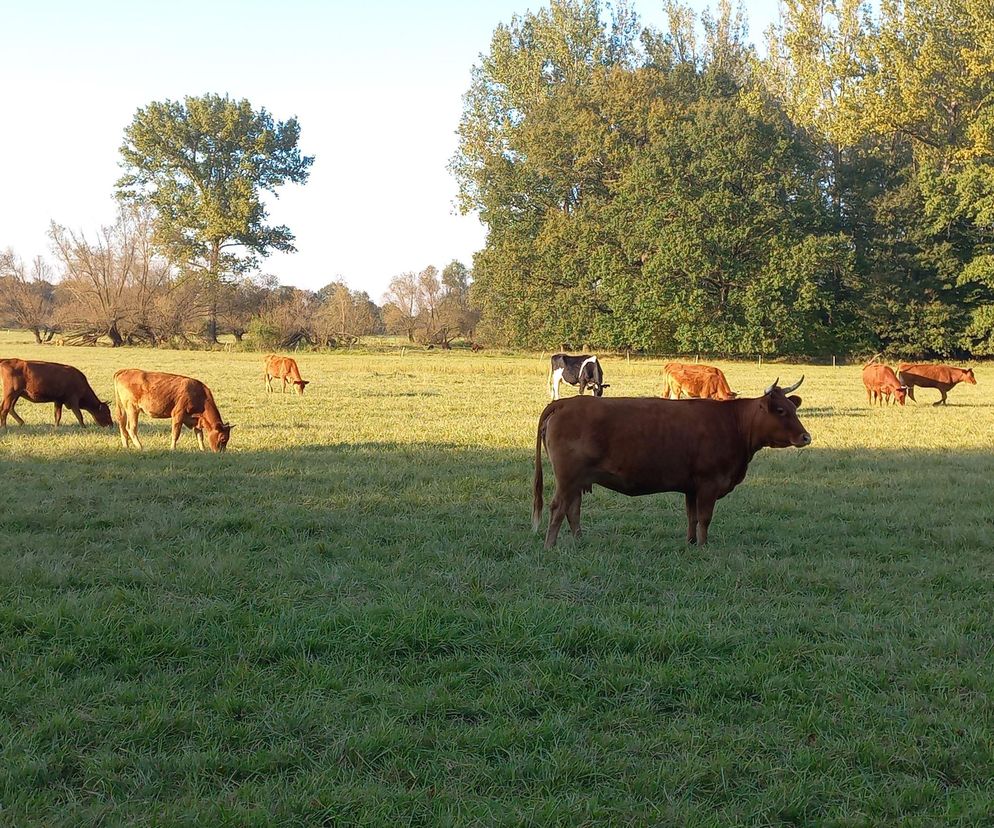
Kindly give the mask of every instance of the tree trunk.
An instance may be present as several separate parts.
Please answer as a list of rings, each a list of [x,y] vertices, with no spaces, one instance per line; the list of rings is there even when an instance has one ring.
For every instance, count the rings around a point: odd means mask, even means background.
[[[36,342],[36,344],[42,344],[42,339],[39,328],[33,327],[30,329],[33,334]]]
[[[111,340],[113,347],[119,347],[124,344],[124,340],[117,328],[116,323],[112,323],[107,331],[107,335]]]
[[[239,330],[232,331],[236,341],[237,342],[241,343],[243,340],[244,331]]]
[[[209,309],[208,332],[208,343],[217,345],[218,324],[217,319],[218,297],[218,287],[220,275],[218,271],[220,258],[220,240],[214,240],[212,244],[209,261],[208,288]]]

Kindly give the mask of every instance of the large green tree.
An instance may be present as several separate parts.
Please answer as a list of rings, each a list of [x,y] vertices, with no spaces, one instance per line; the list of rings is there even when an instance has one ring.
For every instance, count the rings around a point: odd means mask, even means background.
[[[154,102],[139,110],[126,130],[121,152],[124,173],[117,185],[122,200],[151,205],[155,211],[155,236],[157,242],[181,269],[203,275],[210,298],[208,339],[216,342],[219,284],[225,277],[246,270],[272,251],[294,252],[294,235],[286,225],[269,225],[263,191],[278,197],[278,188],[289,182],[306,183],[314,156],[303,156],[299,148],[300,126],[295,118],[277,122],[265,109],[255,110],[246,99],[236,101],[226,96],[207,95],[176,101]]]

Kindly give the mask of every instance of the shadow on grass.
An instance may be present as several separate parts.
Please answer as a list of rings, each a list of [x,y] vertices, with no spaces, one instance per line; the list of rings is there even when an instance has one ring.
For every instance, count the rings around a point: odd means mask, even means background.
[[[791,450],[761,452],[744,484],[719,505],[712,548],[686,548],[679,495],[631,499],[598,489],[584,502],[587,537],[545,553],[528,528],[532,453],[526,450],[372,443],[209,454],[113,449],[62,457],[0,455],[0,475],[8,483],[0,523],[0,788],[10,823],[104,822],[109,813],[123,822],[411,824],[519,822],[661,824],[721,823],[898,823],[910,816],[934,825],[947,811],[980,817],[990,813],[989,697],[994,687],[989,651],[989,599],[994,586],[990,500],[993,458],[982,452]]]

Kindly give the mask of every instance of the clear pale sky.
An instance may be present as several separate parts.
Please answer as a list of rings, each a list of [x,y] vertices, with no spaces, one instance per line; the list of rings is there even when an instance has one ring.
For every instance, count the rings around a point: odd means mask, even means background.
[[[271,205],[270,221],[288,224],[297,236],[297,254],[270,256],[261,266],[285,283],[315,289],[340,276],[378,301],[392,275],[458,259],[470,265],[486,234],[476,218],[455,213],[456,184],[445,167],[456,147],[456,129],[472,66],[487,49],[493,29],[516,14],[542,7],[538,0],[429,0],[425,3],[288,0],[278,3],[249,0],[148,2],[0,0],[3,37],[0,59],[0,248],[12,247],[24,260],[50,253],[47,231],[50,220],[91,233],[114,216],[112,198],[123,131],[138,108],[152,101],[210,92],[246,98],[281,119],[296,115],[302,126],[301,149],[317,158],[307,185],[286,187]],[[764,30],[777,16],[776,0],[749,2],[750,39],[759,44]],[[635,7],[646,23],[662,25],[661,3],[636,0]],[[708,6],[707,0],[690,0],[697,10]]]

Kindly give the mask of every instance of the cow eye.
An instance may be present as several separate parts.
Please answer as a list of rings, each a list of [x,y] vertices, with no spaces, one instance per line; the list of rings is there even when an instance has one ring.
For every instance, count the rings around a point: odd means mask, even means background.
[[[786,410],[781,407],[777,406],[775,410],[776,414],[781,416],[785,415],[785,411]]]

